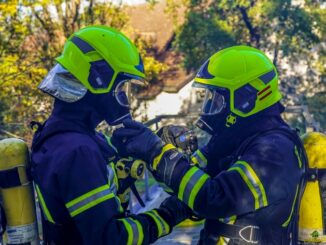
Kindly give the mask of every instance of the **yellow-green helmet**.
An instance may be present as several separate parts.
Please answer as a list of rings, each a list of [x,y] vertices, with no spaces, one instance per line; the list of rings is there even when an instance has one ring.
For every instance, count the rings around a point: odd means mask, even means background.
[[[143,64],[139,52],[132,42],[124,35],[115,29],[104,26],[89,26],[71,35],[65,44],[63,54],[56,59],[58,63],[59,63],[79,80],[89,90],[93,93],[106,93],[110,91],[118,74],[123,73],[139,78],[143,78],[145,77]],[[106,79],[102,79],[104,72]],[[100,63],[103,59],[106,63]]]
[[[235,46],[221,50],[209,58],[201,68],[194,81],[198,84],[211,86],[221,88],[225,88],[229,90],[230,94],[230,110],[235,114],[242,117],[247,117],[265,109],[279,101],[282,96],[278,89],[278,77],[276,68],[267,56],[261,50],[246,46]]]
[[[120,32],[112,28],[104,26],[88,26],[72,34],[65,43],[62,55],[56,58],[57,64],[39,86],[41,90],[57,98],[66,102],[74,102],[80,99],[86,94],[87,90],[94,94],[102,94],[110,92],[121,79],[135,79],[141,81],[145,76],[143,62],[137,49],[133,43],[124,35]]]
[[[224,119],[225,126],[229,127],[236,123],[236,118],[239,117],[245,118],[255,114],[269,107],[278,102],[281,98],[281,94],[278,88],[278,77],[276,68],[268,57],[261,50],[246,46],[234,46],[221,50],[213,55],[204,63],[195,77],[193,86],[205,88],[210,94],[207,95],[203,107],[202,115],[211,115],[221,113],[223,108],[228,108],[228,113]],[[207,123],[203,119],[202,123]]]

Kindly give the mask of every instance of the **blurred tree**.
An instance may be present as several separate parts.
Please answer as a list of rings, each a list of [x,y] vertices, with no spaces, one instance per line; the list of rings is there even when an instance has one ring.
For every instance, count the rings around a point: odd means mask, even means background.
[[[189,71],[195,71],[210,55],[223,48],[237,44],[244,44],[259,48],[269,55],[279,71],[283,93],[285,98],[284,103],[289,104],[306,100],[295,100],[301,94],[310,97],[319,92],[326,91],[325,70],[325,49],[326,9],[322,5],[324,1],[314,0],[299,1],[283,0],[270,1],[266,0],[252,0],[248,1],[238,0],[223,0],[219,1],[203,0],[183,0],[182,2],[186,8],[186,15],[185,22],[178,27],[174,47],[184,55],[184,66]],[[325,100],[317,100],[321,104],[320,108],[325,107]],[[169,11],[173,14],[177,10],[169,5]],[[319,116],[326,118],[325,112]],[[314,107],[314,113],[322,113],[322,111],[317,112]]]
[[[314,115],[314,119],[321,124],[320,125],[322,131],[326,132],[326,92],[318,92],[320,93],[316,93],[314,96],[306,98],[308,106],[309,106],[309,111]]]
[[[309,52],[313,45],[319,42],[318,31],[323,27],[316,21],[318,13],[311,14],[301,6],[293,4],[291,0],[277,0],[273,1],[261,0],[255,0],[247,1],[237,0],[233,1],[227,0],[219,1],[197,0],[188,1],[187,8],[186,22],[180,27],[175,44],[178,50],[185,54],[185,66],[189,69],[198,69],[197,63],[202,63],[213,52],[224,47],[235,44],[247,44],[261,49],[272,54],[274,64],[277,65],[279,58],[287,58],[294,61],[300,61]],[[194,50],[189,50],[188,46],[194,47]],[[201,54],[206,51],[206,58]],[[184,45],[185,41],[188,45]],[[202,62],[194,62],[198,60]]]
[[[37,86],[54,64],[54,58],[58,56],[62,50],[66,38],[75,31],[87,25],[98,24],[107,25],[119,29],[126,28],[129,20],[122,4],[115,4],[111,1],[91,0],[87,1],[75,0],[1,0],[0,4],[0,123],[0,127],[26,138],[30,138],[32,132],[28,130],[28,125],[31,120],[37,120],[42,121],[47,116],[50,109],[52,100],[49,96],[45,96],[37,90]],[[157,79],[157,74],[165,67],[155,59],[152,54],[146,51],[151,48],[138,38],[137,42],[144,57],[144,64],[151,79]]]

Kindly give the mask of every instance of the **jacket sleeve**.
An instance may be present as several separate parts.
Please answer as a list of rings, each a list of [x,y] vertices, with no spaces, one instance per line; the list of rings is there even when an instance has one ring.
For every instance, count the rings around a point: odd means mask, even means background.
[[[116,193],[116,185],[108,178],[110,170],[100,152],[87,146],[81,146],[69,154],[65,161],[60,163],[56,176],[59,188],[59,193],[70,216],[74,221],[81,236],[84,244],[125,244],[129,245],[149,244],[155,241],[159,237],[168,234],[171,229],[163,217],[161,210],[157,209],[144,214],[127,217],[122,213],[123,211]]]
[[[299,180],[286,178],[286,172],[290,170],[296,171],[297,160],[293,152],[293,145],[287,145],[282,148],[277,141],[274,143],[266,143],[263,148],[260,144],[254,145],[248,149],[244,155],[240,158],[225,171],[221,171],[215,177],[211,177],[198,167],[189,165],[184,159],[179,163],[173,176],[173,184],[172,188],[179,198],[202,217],[211,218],[227,218],[236,215],[245,214],[292,197],[295,190],[289,182],[295,182]]]

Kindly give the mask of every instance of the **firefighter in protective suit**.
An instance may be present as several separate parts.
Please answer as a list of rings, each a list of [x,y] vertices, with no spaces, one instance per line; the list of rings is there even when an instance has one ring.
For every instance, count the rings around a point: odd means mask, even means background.
[[[282,119],[280,115],[285,109],[280,103],[281,95],[278,89],[278,77],[276,69],[273,64],[265,54],[257,49],[245,46],[235,46],[217,52],[203,64],[194,80],[193,86],[206,90],[206,96],[196,125],[212,135],[208,144],[196,151],[190,161],[177,151],[173,145],[165,143],[142,124],[131,120],[126,120],[123,127],[113,131],[112,141],[120,153],[146,160],[148,167],[158,181],[163,182],[174,191],[175,195],[192,209],[196,215],[206,219],[204,227],[200,235],[200,244],[208,245],[213,244],[249,244],[276,245],[289,244],[297,238],[296,232],[298,204],[304,169],[305,153],[299,138]]]
[[[128,99],[124,89],[126,83],[142,83],[144,76],[144,67],[138,51],[128,38],[116,30],[103,26],[89,26],[75,33],[67,40],[62,55],[56,59],[58,62],[39,86],[41,90],[55,98],[53,111],[48,119],[43,124],[39,124],[33,139],[31,161],[32,159],[32,173],[42,212],[43,224],[43,235],[45,244],[111,244],[136,245],[152,243],[160,237],[170,233],[173,226],[188,217],[191,210],[174,196],[164,201],[159,208],[139,215],[128,215],[123,209],[117,194],[120,187],[114,164],[119,157],[115,147],[111,144],[110,139],[95,131],[96,126],[104,120],[110,125],[118,125],[125,119],[130,118]],[[172,208],[176,205],[178,209]]]

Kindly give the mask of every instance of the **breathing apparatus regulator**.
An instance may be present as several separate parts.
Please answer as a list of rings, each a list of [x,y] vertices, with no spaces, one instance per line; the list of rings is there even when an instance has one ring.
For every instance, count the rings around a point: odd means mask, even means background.
[[[125,211],[127,209],[129,204],[130,198],[130,191],[134,194],[137,199],[142,207],[146,206],[145,205],[140,196],[135,186],[135,182],[143,178],[145,172],[146,166],[145,162],[141,160],[136,160],[132,158],[121,158],[116,162],[115,167],[117,175],[119,182],[119,188],[117,192],[119,198]]]
[[[194,132],[186,127],[182,126],[174,125],[168,125],[159,129],[156,134],[166,143],[169,143],[175,146],[178,150],[187,155],[190,155],[197,150],[198,146],[198,142],[197,137]]]

